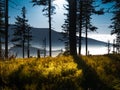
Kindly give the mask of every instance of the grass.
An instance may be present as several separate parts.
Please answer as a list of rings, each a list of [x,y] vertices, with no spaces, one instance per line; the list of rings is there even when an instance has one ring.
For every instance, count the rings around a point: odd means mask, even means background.
[[[94,90],[120,90],[120,55],[105,55],[101,56],[100,55],[96,56],[79,56],[81,57],[75,56],[63,56],[52,58],[51,57],[43,58],[37,59],[39,58],[19,59],[8,61],[0,61],[0,90],[87,90],[88,88]]]
[[[94,69],[97,74],[102,82],[106,85],[114,90],[120,90],[120,55],[105,55],[103,56],[94,56],[86,57],[82,57],[82,60],[84,60],[88,66],[89,66]]]
[[[20,61],[20,59],[13,61],[0,62],[1,71],[0,76],[0,77],[2,80],[1,89],[13,90],[15,89],[16,90],[62,90],[66,88],[67,89],[73,89],[75,90],[80,87],[78,86],[82,81],[82,70],[77,68],[77,64],[75,63],[74,62],[73,58],[69,56],[70,57],[62,57],[50,58],[50,57],[38,59],[34,58],[22,60],[22,58]]]

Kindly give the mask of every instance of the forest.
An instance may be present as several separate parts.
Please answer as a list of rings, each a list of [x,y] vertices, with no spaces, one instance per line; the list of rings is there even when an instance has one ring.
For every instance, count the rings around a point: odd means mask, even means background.
[[[34,6],[32,7],[38,6],[38,7],[42,6],[42,12],[44,16],[48,19],[48,29],[47,33],[48,38],[44,37],[42,41],[43,45],[41,49],[36,48],[36,56],[32,56],[30,52],[35,52],[30,49],[33,45],[32,40],[34,40],[32,29],[34,30],[28,19],[26,6],[23,6],[20,10],[20,15],[15,17],[15,21],[11,29],[12,31],[9,31],[10,29],[11,22],[9,22],[9,14],[10,10],[9,8],[10,2],[16,4],[14,0],[0,0],[0,90],[120,90],[120,32],[120,0],[66,0],[67,4],[64,4],[63,7],[66,12],[64,14],[65,18],[64,23],[61,27],[62,29],[61,35],[62,35],[61,41],[64,42],[64,51],[60,49],[60,53],[57,56],[53,57],[53,47],[54,49],[53,42],[53,35],[53,25],[52,21],[56,12],[56,5],[54,5],[55,0],[31,0],[28,2]],[[88,33],[91,32],[96,32],[99,28],[93,25],[92,21],[93,15],[98,15],[100,16],[106,14],[112,14],[111,23],[108,28],[112,29],[111,30],[111,35],[116,35],[116,37],[111,44],[109,41],[106,44],[107,50],[107,54],[97,55],[91,55],[88,49],[89,42]],[[17,57],[17,53],[13,52],[12,54],[10,51],[10,46],[20,48],[22,57]],[[82,36],[84,32],[85,38],[84,36],[85,42],[85,55],[82,54],[82,41],[83,37]],[[101,7],[101,5],[108,5],[109,3],[110,7]],[[114,48],[110,53],[110,47]],[[35,36],[38,33],[35,29]],[[12,32],[12,38],[9,37]],[[43,34],[38,34],[38,36],[44,34],[41,32]],[[41,57],[41,51],[43,55]],[[36,18],[41,18],[40,16]],[[48,48],[46,49],[47,44]],[[100,48],[100,45],[97,47]],[[48,45],[47,42],[45,42],[48,41]]]

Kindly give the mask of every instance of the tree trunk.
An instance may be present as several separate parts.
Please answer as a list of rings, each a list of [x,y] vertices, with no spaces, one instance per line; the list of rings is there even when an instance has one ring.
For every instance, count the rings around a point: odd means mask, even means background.
[[[52,54],[52,46],[51,33],[51,0],[49,0],[49,10],[48,11],[49,15],[48,13],[49,19],[49,55],[51,58]]]
[[[5,58],[8,59],[8,0],[5,0]]]
[[[27,51],[27,56],[29,59],[30,55],[30,49],[29,42],[29,38],[28,40]]]
[[[23,57],[24,59],[24,37],[23,39],[22,46]]]
[[[110,42],[109,40],[107,46],[108,50],[108,54],[110,54]]]
[[[26,10],[25,12],[25,7],[23,7],[22,10],[23,22],[23,44],[22,42],[23,46],[22,44],[23,54],[23,59],[25,56],[25,28],[26,30],[25,23],[26,18],[25,20],[26,17],[25,14]]]
[[[28,48],[27,52],[27,56],[29,59],[30,55],[30,50]]]
[[[23,39],[22,46],[23,58],[25,57],[25,52],[24,54],[25,50],[25,21],[24,19],[23,26]]]
[[[77,55],[76,42],[76,0],[69,0],[69,36],[70,50],[70,54],[73,55]]]
[[[113,54],[115,54],[115,38],[113,41]]]
[[[82,0],[80,3],[80,20],[79,33],[79,55],[81,55],[81,45],[82,43],[81,44],[82,39],[82,35],[81,37],[82,33],[82,6],[83,8],[82,4]]]
[[[40,58],[40,49],[38,49],[37,52],[37,57]]]
[[[85,36],[86,48],[86,57],[88,54],[88,27],[87,16],[86,18],[86,23],[85,32],[86,36],[85,34],[86,38]]]
[[[1,36],[0,37],[0,60],[2,57],[2,47]]]
[[[85,13],[85,17],[86,15],[85,20],[85,41],[86,45],[85,43],[86,51],[86,57],[88,54],[88,27],[90,19],[89,21],[89,17],[90,18],[88,11],[89,11],[87,7],[85,10],[86,10]],[[90,3],[86,1],[86,7],[88,3]]]
[[[44,49],[44,57],[46,57],[46,39],[45,37],[43,41]]]
[[[28,33],[27,31],[28,35],[27,42],[27,56],[29,59],[30,55],[30,39],[29,34],[30,36],[29,31],[28,29]]]

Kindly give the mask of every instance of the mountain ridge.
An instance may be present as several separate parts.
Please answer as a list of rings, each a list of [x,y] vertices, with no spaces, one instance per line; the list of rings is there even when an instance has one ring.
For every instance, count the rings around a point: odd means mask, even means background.
[[[32,26],[31,31],[31,32],[33,36],[31,43],[30,52],[32,56],[37,55],[37,50],[40,49],[42,50],[44,47],[43,41],[46,37],[46,44],[47,56],[49,53],[49,29],[47,28],[33,28]],[[52,51],[57,50],[59,51],[58,54],[63,50],[65,46],[64,45],[64,41],[59,40],[63,38],[63,36],[61,32],[59,32],[52,30]],[[13,29],[14,25],[11,25],[9,28],[9,42],[11,42],[8,44],[12,47],[10,47],[10,51],[14,53],[17,53],[19,57],[22,57],[22,49],[20,48],[13,47],[13,45],[11,41],[10,40],[13,38]],[[104,47],[108,44],[105,42],[99,41],[94,39],[88,38],[88,47],[99,47],[97,46],[102,47]],[[82,37],[82,47],[86,46],[85,45],[85,37]],[[28,51],[25,51],[25,55],[26,53]],[[55,55],[57,52],[54,52]]]
[[[48,47],[49,41],[49,29],[47,28],[37,28],[33,27],[32,26],[31,31],[33,37],[31,42],[33,46],[37,46],[35,45],[40,46],[41,46],[43,42],[43,41],[46,37],[46,42]],[[64,38],[63,37],[62,32],[59,32],[52,30],[52,45],[55,46],[61,46],[62,45],[63,46],[64,45],[64,41],[62,41],[60,40]],[[106,42],[101,41],[90,38],[88,38],[88,45],[93,46],[91,45],[95,46],[99,46],[97,45],[101,46],[107,44]],[[13,35],[13,30],[11,29],[15,26],[14,25],[10,25],[9,30],[9,43],[12,38],[13,36],[12,33]],[[82,37],[82,45],[85,45],[85,37]]]

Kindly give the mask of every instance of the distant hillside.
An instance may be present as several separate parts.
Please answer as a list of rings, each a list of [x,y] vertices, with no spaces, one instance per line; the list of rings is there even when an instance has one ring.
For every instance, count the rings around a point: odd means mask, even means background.
[[[47,28],[33,28],[33,26],[31,30],[32,34],[33,38],[32,38],[30,50],[30,55],[35,56],[37,55],[37,50],[40,49],[42,50],[43,48],[43,41],[45,37],[46,39],[47,55],[49,55],[49,47],[48,49],[49,45],[49,29]],[[64,41],[62,41],[60,40],[64,37],[63,36],[61,32],[59,32],[52,30],[52,49],[53,53],[51,54],[56,55],[57,55],[62,51],[60,50],[64,49]],[[17,53],[20,58],[22,55],[22,49],[20,48],[15,47],[11,46],[14,45],[11,43],[11,40],[13,36],[13,30],[14,26],[12,25],[10,25],[9,30],[9,45],[10,47],[11,45],[10,51],[12,51],[10,52]],[[88,44],[89,48],[92,47],[99,47],[97,46],[101,47],[105,47],[107,43],[99,41],[94,39],[88,38]],[[86,46],[85,45],[85,39],[86,38],[82,37],[82,47]],[[26,56],[26,52],[27,52],[26,50],[25,54]],[[83,49],[82,53],[84,51]],[[92,52],[91,50],[90,52]]]
[[[43,41],[46,37],[46,41],[47,45],[49,44],[48,40],[49,42],[49,29],[47,28],[33,28],[31,29],[32,35],[33,37],[31,42],[32,46],[41,46],[43,43]],[[62,35],[60,33],[53,30],[52,31],[52,45],[54,46],[58,45],[56,46],[60,46],[64,44],[63,43],[61,40],[58,40],[62,38]],[[13,36],[12,33],[13,35],[13,29],[11,29],[15,26],[11,25],[9,28],[9,39],[10,41]]]
[[[32,37],[33,40],[31,42],[32,46],[37,46],[38,47],[43,45],[43,41],[45,37],[46,38],[46,42],[48,47],[49,41],[48,43],[49,39],[49,29],[47,28],[32,28],[31,30],[33,38]],[[52,30],[52,46],[55,47],[61,47],[62,46],[63,47],[64,46],[64,42],[59,39],[62,39],[63,37],[62,33]],[[107,44],[105,42],[99,41],[94,39],[88,38],[88,42],[89,46],[104,46]],[[12,33],[13,35],[13,29],[11,29],[15,26],[11,25],[10,24],[9,31],[9,39],[10,41],[13,36]],[[82,37],[82,45],[85,45],[85,39],[86,38]]]

